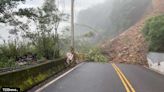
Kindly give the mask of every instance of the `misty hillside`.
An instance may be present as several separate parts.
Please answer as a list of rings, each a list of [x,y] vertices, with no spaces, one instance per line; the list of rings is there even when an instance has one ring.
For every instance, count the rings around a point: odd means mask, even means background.
[[[92,39],[93,43],[94,41],[98,42],[108,38],[112,38],[121,33],[126,29],[135,24],[144,14],[148,7],[151,3],[151,0],[106,0],[104,3],[96,5],[80,12],[78,15],[77,22],[79,24],[84,24],[96,30],[96,38],[95,36],[93,41]],[[87,33],[89,31],[94,31],[84,26],[76,26],[76,35],[79,35]]]

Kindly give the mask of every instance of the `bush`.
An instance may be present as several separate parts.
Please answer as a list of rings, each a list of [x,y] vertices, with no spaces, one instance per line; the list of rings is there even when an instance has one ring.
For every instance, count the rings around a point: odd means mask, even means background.
[[[88,61],[102,62],[107,62],[107,58],[106,57],[102,55],[100,50],[96,48],[92,48],[94,49],[90,49],[86,57]]]
[[[54,34],[47,34],[44,33],[40,34],[36,35],[38,36],[34,36],[36,37],[32,39],[36,39],[32,42],[33,44],[37,54],[42,58],[43,57],[47,59],[52,59],[59,58],[60,57],[59,52],[60,52],[59,49],[58,43],[59,39],[57,36],[56,38]]]
[[[145,37],[148,42],[149,46],[149,51],[162,52],[164,52],[164,15],[159,15],[161,16],[156,16],[151,18],[147,20],[145,25],[142,31]]]
[[[0,68],[9,67],[15,66],[16,58],[24,55],[28,53],[28,52],[32,52],[33,54],[34,50],[30,50],[32,49],[27,43],[19,41],[20,42],[16,41],[10,40],[8,42],[4,42],[4,43],[0,45]]]
[[[0,58],[0,68],[11,67],[17,66],[16,65],[15,60],[11,59],[8,59],[4,57]]]
[[[15,62],[18,57],[21,57],[29,53],[32,53],[37,55],[37,59],[43,59],[45,58],[50,60],[50,59],[52,60],[58,58],[60,58],[60,54],[58,53],[60,53],[58,45],[58,38],[53,35],[46,35],[46,34],[43,36],[38,36],[36,40],[34,41],[35,43],[34,45],[32,42],[28,41],[26,43],[26,40],[20,41],[16,39],[12,40],[14,39],[9,39],[8,41],[3,43],[4,44],[0,44],[0,68],[5,67],[10,67],[15,65]]]

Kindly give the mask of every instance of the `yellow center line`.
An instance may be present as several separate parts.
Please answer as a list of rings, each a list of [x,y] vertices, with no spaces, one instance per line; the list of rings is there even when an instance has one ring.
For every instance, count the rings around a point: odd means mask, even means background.
[[[130,92],[130,91],[128,87],[123,78],[117,69],[114,65],[113,63],[112,65],[118,75],[124,86],[126,90],[126,92]]]
[[[133,87],[129,81],[125,76],[121,70],[114,64],[123,77],[124,78],[126,82],[129,86],[130,87],[132,92],[136,92],[135,91]]]
[[[125,76],[121,70],[114,64],[113,64],[118,71],[122,76],[125,81],[130,88],[132,92],[136,92],[135,91],[133,87],[129,81]]]

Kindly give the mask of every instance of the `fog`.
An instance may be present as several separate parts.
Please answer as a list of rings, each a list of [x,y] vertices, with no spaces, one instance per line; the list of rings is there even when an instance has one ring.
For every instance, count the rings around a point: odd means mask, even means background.
[[[75,5],[75,22],[76,20],[75,27],[75,33],[77,37],[82,36],[91,31],[94,32],[94,37],[93,37],[89,40],[94,43],[98,43],[104,40],[115,37],[116,36],[127,29],[128,28],[132,25],[136,23],[144,14],[147,8],[151,3],[151,0],[105,0],[107,1],[101,0],[93,0],[89,1],[81,0],[76,0]],[[70,14],[70,0],[65,0],[64,4],[63,2],[60,2],[60,7],[65,7],[62,9],[64,9],[66,13]],[[21,5],[18,6],[21,7],[34,7],[41,5],[43,0],[41,0],[37,5],[35,0],[35,2],[30,1],[25,4]],[[9,35],[8,34],[7,28],[3,27],[3,29],[1,26],[1,35],[0,35],[3,39],[7,39]],[[66,24],[62,23],[64,24],[61,23],[59,30],[64,28]],[[2,41],[1,39],[0,42]]]
[[[78,13],[77,20],[77,24],[79,24],[75,26],[76,36],[78,36],[83,35],[91,31],[95,33],[94,37],[90,39],[93,43],[97,43],[114,37],[121,33],[127,29],[131,26],[135,24],[136,22],[140,20],[140,18],[147,12],[145,12],[148,8],[152,1],[150,0],[107,0],[103,3],[101,3],[93,6],[87,9],[83,10]]]

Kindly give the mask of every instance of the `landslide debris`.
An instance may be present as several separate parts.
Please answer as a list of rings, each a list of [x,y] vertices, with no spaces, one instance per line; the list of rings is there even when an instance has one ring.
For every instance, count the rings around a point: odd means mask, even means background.
[[[152,3],[152,5],[150,6],[145,14],[142,19],[138,21],[135,25],[132,26],[128,29],[115,38],[111,40],[109,40],[101,45],[102,50],[103,48],[103,53],[109,58],[110,62],[125,63],[137,64],[141,64],[143,65],[147,64],[147,62],[146,55],[148,51],[148,47],[146,42],[141,32],[141,31],[144,26],[145,21],[150,17],[158,15],[162,13],[164,13],[164,0],[153,0]]]

